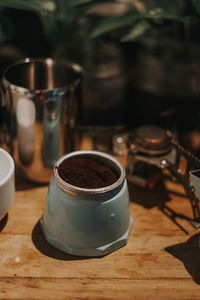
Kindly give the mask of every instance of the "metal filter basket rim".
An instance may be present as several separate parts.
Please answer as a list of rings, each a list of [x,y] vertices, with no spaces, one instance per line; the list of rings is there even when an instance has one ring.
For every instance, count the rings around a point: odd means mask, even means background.
[[[125,170],[123,165],[116,159],[111,155],[102,152],[91,150],[86,151],[83,150],[79,151],[75,151],[68,154],[59,159],[55,164],[53,174],[55,182],[60,189],[65,193],[75,198],[92,199],[112,198],[120,191],[124,183],[125,179]],[[58,169],[61,164],[66,160],[76,156],[80,156],[93,157],[115,170],[119,177],[114,183],[105,187],[99,188],[84,188],[73,185],[68,183],[61,178],[58,173]]]

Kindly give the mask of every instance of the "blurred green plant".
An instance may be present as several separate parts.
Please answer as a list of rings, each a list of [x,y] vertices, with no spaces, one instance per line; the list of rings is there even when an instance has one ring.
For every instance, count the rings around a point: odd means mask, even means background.
[[[198,45],[200,44],[200,0],[178,0],[174,1],[158,0],[119,0],[118,3],[122,3],[128,7],[127,11],[124,15],[115,17],[107,17],[100,19],[91,33],[91,37],[97,38],[110,31],[112,32],[116,39],[122,43],[132,42],[136,42],[150,50],[159,52],[159,46],[167,46],[171,47],[172,43],[166,43],[166,41],[172,41],[176,44],[181,42],[181,46],[178,50],[175,45],[176,51],[182,51],[184,47],[189,47],[193,44]],[[172,53],[172,48],[165,47],[165,52]]]
[[[10,9],[28,11],[34,13],[39,17],[44,35],[54,55],[64,58],[69,57],[82,61],[85,55],[90,55],[99,41],[107,36],[121,43],[134,42],[138,42],[152,49],[157,45],[157,40],[169,39],[184,42],[185,44],[192,43],[200,43],[200,0],[177,0],[172,2],[164,0],[79,0],[14,0],[10,1],[6,0],[0,0],[0,44],[11,39],[14,33],[15,27],[11,19],[4,13],[5,9]],[[115,15],[109,6],[111,4],[121,7]],[[104,13],[97,13],[103,6],[105,8]]]
[[[4,0],[0,0],[0,45],[7,41],[11,41],[14,34],[16,25],[10,16],[6,12],[6,10],[12,10],[16,11],[30,12],[37,15],[41,24],[41,29],[54,56],[55,55],[64,58],[68,57],[72,58],[76,57],[79,61],[82,59],[83,53],[89,52],[92,46],[94,39],[90,39],[90,32],[95,22],[95,20],[91,18],[87,18],[87,11],[92,7],[101,3],[101,4],[106,2],[106,0],[41,0],[14,0],[10,1]],[[112,0],[108,2],[113,2]]]

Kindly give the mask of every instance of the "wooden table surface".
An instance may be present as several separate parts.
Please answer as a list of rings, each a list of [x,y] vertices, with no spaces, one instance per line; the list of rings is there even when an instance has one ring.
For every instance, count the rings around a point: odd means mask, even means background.
[[[67,255],[47,243],[41,231],[39,220],[44,210],[47,190],[47,186],[38,186],[16,179],[16,189],[15,202],[8,214],[0,223],[0,299],[126,299],[153,300],[172,299],[191,300],[200,299],[200,250],[199,245],[200,229],[194,229],[185,217],[191,217],[191,208],[188,200],[184,195],[182,187],[169,181],[159,185],[153,190],[148,190],[129,184],[131,214],[134,221],[127,245],[116,251],[104,257],[98,258],[84,258]],[[171,209],[175,216],[179,214],[178,218],[170,218],[167,214],[167,208]]]

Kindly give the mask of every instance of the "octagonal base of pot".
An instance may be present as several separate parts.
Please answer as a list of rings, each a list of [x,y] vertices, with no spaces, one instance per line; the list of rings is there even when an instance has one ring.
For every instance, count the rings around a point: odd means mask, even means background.
[[[49,243],[58,249],[68,254],[79,256],[95,257],[102,256],[106,255],[117,250],[123,246],[126,245],[133,221],[132,217],[130,217],[129,226],[125,234],[118,239],[108,244],[97,247],[79,247],[65,243],[64,243],[60,240],[59,240],[50,233],[46,227],[43,221],[43,216],[40,221],[44,236]]]

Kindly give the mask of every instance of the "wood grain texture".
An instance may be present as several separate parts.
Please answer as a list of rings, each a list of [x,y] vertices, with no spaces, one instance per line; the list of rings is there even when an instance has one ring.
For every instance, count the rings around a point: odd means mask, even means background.
[[[165,182],[153,190],[146,190],[129,184],[129,188],[131,203],[131,212],[134,222],[127,245],[115,252],[101,258],[87,258],[71,256],[56,249],[47,243],[42,233],[39,222],[44,210],[47,191],[47,186],[37,187],[27,183],[17,182],[17,188],[15,202],[8,215],[0,222],[0,299],[114,299],[163,300],[168,299],[193,300],[200,299],[200,250],[199,246],[200,230],[194,229],[186,219],[192,216],[189,202],[180,186],[170,182]],[[166,213],[166,208],[173,210],[174,214],[173,221]]]

